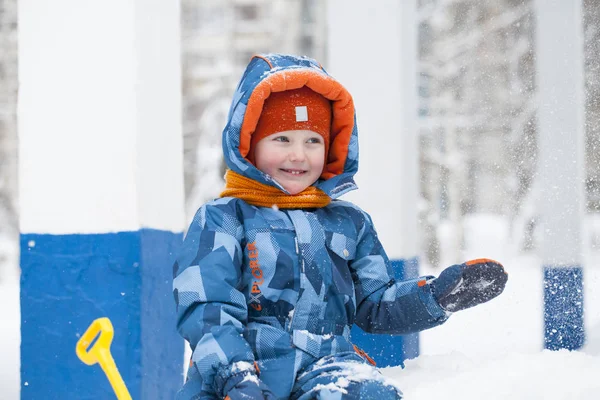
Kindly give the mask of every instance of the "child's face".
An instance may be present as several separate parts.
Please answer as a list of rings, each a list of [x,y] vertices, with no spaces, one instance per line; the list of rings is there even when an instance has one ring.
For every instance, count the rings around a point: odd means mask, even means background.
[[[258,169],[274,178],[280,184],[291,194],[298,194],[315,182],[323,171],[325,155],[325,146],[323,138],[317,133],[307,130],[293,130],[273,134],[262,139],[256,144],[255,153],[255,164]]]

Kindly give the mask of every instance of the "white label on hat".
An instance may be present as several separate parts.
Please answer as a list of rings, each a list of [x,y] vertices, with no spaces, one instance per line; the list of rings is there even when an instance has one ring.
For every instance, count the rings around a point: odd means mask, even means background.
[[[296,118],[296,122],[304,122],[308,121],[308,117],[307,108],[306,106],[297,106],[296,108],[295,106]]]

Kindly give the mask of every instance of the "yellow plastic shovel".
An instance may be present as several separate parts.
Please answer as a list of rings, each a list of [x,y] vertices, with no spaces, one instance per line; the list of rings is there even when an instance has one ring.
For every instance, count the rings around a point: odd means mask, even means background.
[[[131,397],[125,384],[117,368],[114,360],[110,352],[110,347],[114,334],[114,330],[112,324],[108,318],[105,317],[94,320],[78,341],[76,347],[76,353],[82,362],[88,365],[93,365],[98,362],[106,375],[116,395],[118,400],[131,400]],[[91,348],[87,349],[96,337],[98,336],[97,340]]]

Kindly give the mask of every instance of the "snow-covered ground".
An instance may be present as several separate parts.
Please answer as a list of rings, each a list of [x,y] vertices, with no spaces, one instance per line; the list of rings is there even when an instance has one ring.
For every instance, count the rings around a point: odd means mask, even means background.
[[[587,218],[585,229],[585,315],[587,342],[583,350],[574,352],[564,351],[554,352],[543,350],[543,300],[541,260],[533,255],[514,255],[514,247],[508,240],[508,225],[499,217],[479,215],[465,220],[465,259],[483,257],[495,258],[503,263],[509,274],[507,286],[503,294],[489,303],[456,313],[444,325],[421,333],[421,357],[407,362],[405,369],[391,368],[385,370],[385,374],[395,378],[403,389],[407,399],[414,400],[444,399],[479,400],[522,399],[559,400],[600,399],[600,300],[600,248],[597,236],[600,232],[600,220]],[[436,275],[440,272],[423,267],[421,272]]]
[[[565,351],[553,352],[542,350],[543,326],[542,315],[543,299],[541,261],[534,255],[510,256],[513,252],[507,240],[508,230],[501,219],[490,216],[479,216],[465,221],[467,250],[464,258],[491,257],[503,262],[509,273],[508,287],[501,296],[487,304],[457,313],[444,325],[421,334],[421,357],[407,362],[405,369],[389,368],[384,370],[385,374],[396,379],[403,390],[407,399],[414,400],[449,399],[524,400],[540,399],[549,400],[600,399],[600,294],[600,250],[589,232],[586,237],[585,290],[587,344],[581,351],[571,352]],[[2,307],[2,330],[0,334],[0,398],[8,400],[18,399],[19,387],[19,288],[17,274],[9,273],[0,280],[0,303]],[[16,257],[9,257],[0,268],[4,271],[15,271]],[[440,273],[424,265],[422,273]]]
[[[540,399],[549,400],[600,399],[600,297],[600,257],[596,257],[595,265],[588,264],[585,285],[587,344],[582,351],[572,352],[564,351],[554,352],[543,350],[543,313],[542,275],[539,260],[535,257],[523,256],[504,261],[509,274],[509,280],[505,291],[501,296],[487,304],[454,314],[446,324],[421,334],[422,342],[422,356],[406,363],[406,369],[390,368],[385,371],[387,375],[395,377],[403,389],[407,399],[419,400],[434,399],[488,400],[513,399]]]

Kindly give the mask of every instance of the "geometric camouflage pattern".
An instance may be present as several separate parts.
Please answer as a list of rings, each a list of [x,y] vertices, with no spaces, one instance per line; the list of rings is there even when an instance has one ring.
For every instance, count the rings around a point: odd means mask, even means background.
[[[191,346],[193,353],[187,382],[177,398],[223,398],[228,379],[239,373],[239,369],[257,362],[261,380],[280,398],[300,398],[311,390],[310,384],[298,385],[302,377],[331,357],[351,364],[366,362],[354,353],[350,335],[352,323],[371,333],[404,334],[430,328],[444,322],[447,316],[432,296],[430,285],[419,279],[400,281],[395,279],[390,263],[380,243],[369,215],[348,201],[334,200],[326,207],[315,209],[278,209],[253,206],[238,198],[219,198],[201,207],[192,221],[174,267],[174,292],[178,316],[178,329]],[[281,59],[295,67],[314,68],[325,73],[313,59],[266,55],[277,68],[274,72],[259,58],[251,62],[237,91],[223,136],[227,165],[236,172],[266,184],[277,185],[244,159],[237,150],[235,134],[239,132],[243,115],[239,115],[257,77],[282,70]],[[333,198],[355,187],[352,178],[357,168],[358,154],[355,125],[344,174],[316,184]],[[386,398],[382,376],[352,383],[351,389],[355,394],[367,390],[381,398]],[[335,371],[328,370],[317,379],[334,381]],[[338,398],[333,394],[325,398]]]

